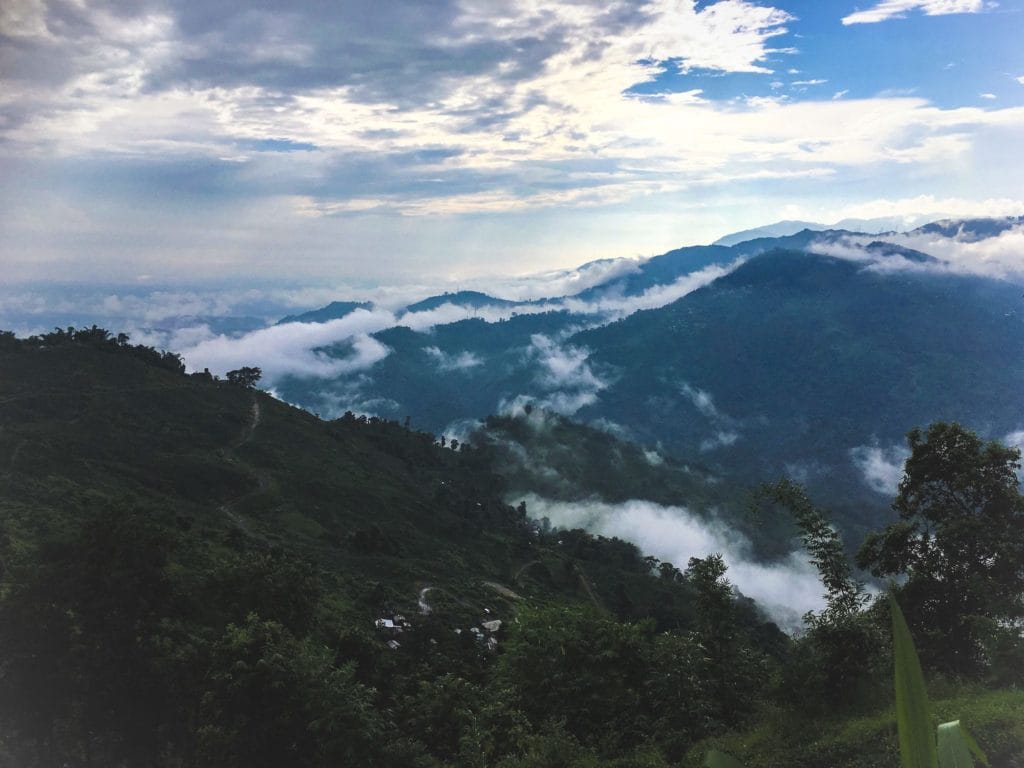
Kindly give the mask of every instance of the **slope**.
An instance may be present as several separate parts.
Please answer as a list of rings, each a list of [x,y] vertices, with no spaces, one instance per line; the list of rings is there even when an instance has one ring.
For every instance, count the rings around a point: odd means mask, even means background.
[[[789,472],[819,488],[830,487],[829,497],[848,497],[847,520],[856,519],[859,504],[878,510],[880,499],[860,479],[850,452],[862,446],[897,444],[908,429],[938,419],[961,420],[996,438],[1020,427],[1017,403],[1024,378],[1024,318],[1018,286],[980,278],[907,273],[885,274],[856,263],[803,252],[776,250],[753,259],[729,275],[665,308],[636,314],[617,323],[578,334],[571,341],[592,350],[591,361],[615,369],[616,380],[579,414],[585,418],[606,418],[626,426],[645,442],[660,442],[683,455],[704,454],[706,462],[736,476],[757,479]]]
[[[692,589],[686,581],[654,577],[651,563],[629,544],[573,532],[548,537],[502,500],[503,479],[491,473],[485,453],[439,447],[432,435],[408,431],[396,423],[350,416],[330,424],[263,394],[200,374],[186,375],[177,356],[131,345],[95,328],[21,340],[0,333],[0,648],[5,670],[0,682],[0,762],[20,765],[83,764],[406,765],[415,758],[425,765],[450,747],[411,707],[431,681],[446,676],[477,686],[492,672],[499,627],[522,611],[558,602],[571,612],[591,606],[602,623],[610,606],[624,619],[653,617],[652,629],[686,628],[693,622]],[[738,606],[748,631],[766,632],[750,605]]]

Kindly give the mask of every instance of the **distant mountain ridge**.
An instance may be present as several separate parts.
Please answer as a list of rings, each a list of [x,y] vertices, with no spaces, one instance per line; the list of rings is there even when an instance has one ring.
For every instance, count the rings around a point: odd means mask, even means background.
[[[805,229],[813,231],[838,230],[869,234],[905,231],[925,223],[927,218],[894,216],[863,219],[859,218],[846,218],[830,225],[796,220],[786,220],[726,235],[717,240],[712,244],[729,246],[755,239],[778,237],[795,234]]]
[[[733,246],[683,247],[638,264],[636,269],[579,293],[558,312],[506,314],[500,323],[470,318],[420,331],[398,327],[373,334],[387,355],[365,371],[332,379],[287,377],[275,386],[283,398],[326,415],[350,409],[403,419],[435,432],[466,433],[482,418],[531,402],[587,423],[612,425],[619,433],[745,485],[789,473],[845,499],[842,517],[851,526],[872,525],[886,515],[886,498],[865,457],[889,456],[908,429],[938,419],[961,420],[992,438],[1024,427],[1017,402],[1024,387],[1024,311],[1019,286],[1009,281],[949,272],[940,257],[879,237],[846,231],[805,229],[785,236],[748,240]],[[1020,218],[963,224],[939,223],[928,233],[999,233],[1020,223]],[[666,303],[630,313],[630,300],[656,291],[666,293]],[[474,292],[470,299],[478,308],[491,298]],[[675,300],[669,288],[676,285],[690,286]],[[446,303],[444,295],[420,305],[430,308]],[[514,301],[489,305],[514,311]],[[601,314],[610,304],[627,309]],[[711,268],[706,280],[687,283]]]
[[[335,301],[323,307],[294,315],[288,315],[280,319],[277,324],[280,325],[290,323],[322,323],[341,318],[357,309],[370,309],[373,305],[368,302]]]

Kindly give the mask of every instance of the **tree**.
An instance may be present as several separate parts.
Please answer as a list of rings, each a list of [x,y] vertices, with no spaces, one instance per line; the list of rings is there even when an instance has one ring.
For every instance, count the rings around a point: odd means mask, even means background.
[[[243,366],[242,368],[226,372],[227,379],[231,384],[241,386],[247,388],[253,388],[260,379],[262,375],[261,369],[257,367]]]
[[[230,624],[215,646],[206,691],[201,699],[198,765],[225,768],[233,766],[259,767],[379,764],[378,754],[383,725],[373,707],[373,692],[355,681],[353,665],[334,666],[329,650],[308,639],[297,639],[281,625],[251,613],[241,625]]]
[[[764,655],[751,646],[748,636],[741,625],[737,601],[730,583],[726,577],[727,567],[721,554],[711,554],[704,558],[690,558],[684,576],[695,592],[696,630],[693,636],[700,642],[706,667],[704,684],[710,708],[703,715],[718,726],[728,726],[738,722],[751,711],[755,693],[764,685],[766,669]]]
[[[828,514],[814,505],[800,485],[785,479],[775,483],[763,485],[758,492],[758,499],[769,501],[788,510],[801,534],[802,543],[819,574],[825,590],[826,607],[818,612],[809,612],[803,617],[807,632],[800,638],[785,670],[785,689],[793,693],[796,701],[818,707],[824,700],[835,706],[858,704],[858,698],[873,698],[871,690],[863,697],[851,695],[871,679],[881,642],[877,628],[862,610],[870,598],[862,582],[854,578],[840,534],[828,521]]]
[[[907,434],[911,451],[893,508],[901,519],[867,538],[858,555],[858,563],[877,576],[907,576],[898,594],[917,637],[924,660],[935,668],[974,676],[990,667],[992,648],[1016,635],[1024,618],[1024,501],[1019,490],[1020,451],[994,442],[986,443],[958,424],[940,423]]]
[[[508,689],[510,703],[526,715],[534,727],[540,728],[547,722],[561,722],[567,732],[586,746],[608,755],[641,743],[650,729],[646,707],[646,681],[650,675],[649,655],[653,637],[653,621],[642,624],[623,624],[593,609],[552,607],[534,608],[523,607],[503,643],[495,681],[498,690]]]

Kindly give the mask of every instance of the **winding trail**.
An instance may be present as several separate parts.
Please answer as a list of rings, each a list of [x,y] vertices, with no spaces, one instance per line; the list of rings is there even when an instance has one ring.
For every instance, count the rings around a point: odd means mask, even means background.
[[[420,614],[425,615],[430,614],[433,610],[432,606],[426,600],[428,593],[435,592],[445,595],[455,603],[464,608],[472,610],[479,610],[478,606],[475,606],[467,602],[443,587],[427,586],[419,590],[417,602]]]
[[[426,601],[427,594],[435,588],[433,587],[425,587],[419,591],[417,600],[420,613],[423,615],[427,615],[432,612],[432,608]]]
[[[602,611],[605,609],[592,589],[581,566],[575,562],[574,567],[580,582],[593,604],[598,610]]]
[[[239,504],[252,497],[266,491],[270,488],[270,478],[266,472],[245,464],[245,468],[249,470],[256,479],[256,488],[245,492],[224,502],[219,506],[219,510],[246,535],[253,538],[265,539],[262,535],[254,532],[248,521],[235,509]],[[251,441],[262,418],[262,412],[258,398],[254,393],[250,410],[250,417],[240,432],[238,437],[224,452],[224,456],[227,461],[234,464],[243,464],[235,454],[237,450]]]
[[[250,442],[256,429],[260,424],[262,416],[261,407],[258,399],[254,394],[250,410],[250,418],[241,431],[238,438],[231,446],[232,450],[237,449]]]

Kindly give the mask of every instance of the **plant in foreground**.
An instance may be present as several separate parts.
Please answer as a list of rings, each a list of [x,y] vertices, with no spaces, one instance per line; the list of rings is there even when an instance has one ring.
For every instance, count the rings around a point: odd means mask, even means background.
[[[896,712],[901,768],[973,768],[975,756],[984,766],[990,766],[987,758],[968,731],[957,720],[940,724],[934,734],[931,729],[930,705],[918,656],[903,614],[896,600],[890,595],[889,601],[891,606]],[[705,768],[744,768],[740,762],[728,754],[712,749],[705,758]]]

